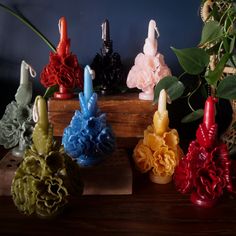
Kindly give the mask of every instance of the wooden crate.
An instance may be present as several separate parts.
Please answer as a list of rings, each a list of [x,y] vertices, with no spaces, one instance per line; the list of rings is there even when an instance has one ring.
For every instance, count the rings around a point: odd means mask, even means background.
[[[134,138],[138,138],[143,137],[143,133],[147,126],[152,123],[153,115],[157,108],[152,101],[148,101],[140,100],[137,93],[129,93],[125,94],[109,96],[98,96],[98,105],[102,112],[105,112],[107,115],[107,120],[112,127],[115,134],[117,138],[127,138],[125,139]],[[53,124],[55,136],[62,136],[64,128],[69,125],[71,119],[74,114],[75,110],[81,109],[80,108],[78,99],[66,100],[59,100],[52,98],[48,100],[48,105],[49,121]]]

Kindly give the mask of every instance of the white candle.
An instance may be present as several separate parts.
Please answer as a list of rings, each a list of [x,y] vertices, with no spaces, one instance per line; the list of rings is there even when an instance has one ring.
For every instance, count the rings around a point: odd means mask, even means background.
[[[21,64],[21,68],[20,79],[20,84],[27,84],[29,80],[28,65],[28,64],[23,60]]]
[[[166,111],[166,107],[167,95],[165,90],[163,89],[162,89],[159,95],[158,105],[158,109],[159,113],[162,113]]]

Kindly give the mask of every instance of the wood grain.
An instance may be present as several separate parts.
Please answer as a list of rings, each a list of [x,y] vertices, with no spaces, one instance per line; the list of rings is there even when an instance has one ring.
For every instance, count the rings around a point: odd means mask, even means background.
[[[101,111],[106,113],[108,122],[112,127],[115,134],[117,138],[132,138],[143,137],[143,132],[150,123],[151,125],[152,121],[153,115],[157,108],[157,106],[152,104],[152,101],[146,101],[138,99],[138,94],[134,94],[130,93],[132,94],[128,94],[113,96],[102,96],[98,98],[98,105]],[[74,114],[74,111],[79,109],[79,102],[77,99],[67,100],[58,100],[53,98],[48,101],[48,107],[49,121],[53,124],[55,136],[62,136],[64,128],[69,125],[70,120]]]
[[[236,235],[236,201],[228,196],[221,200],[216,207],[209,209],[202,209],[191,204],[188,195],[182,195],[177,192],[172,183],[165,185],[158,185],[150,182],[147,175],[143,175],[133,169],[134,176],[133,185],[133,195],[109,196],[101,196],[97,195],[91,196],[83,196],[77,199],[71,199],[69,207],[65,211],[60,217],[52,219],[40,219],[34,216],[28,217],[20,214],[14,205],[10,197],[0,197],[0,236],[18,235],[31,236],[72,235],[80,236],[87,235],[116,236],[120,235],[135,236],[159,236],[163,235],[168,236],[187,236]],[[0,153],[5,151],[0,148]]]

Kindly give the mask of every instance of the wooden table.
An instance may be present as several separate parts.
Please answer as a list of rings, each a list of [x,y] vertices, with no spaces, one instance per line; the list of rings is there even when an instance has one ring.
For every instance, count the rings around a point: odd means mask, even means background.
[[[189,200],[189,196],[182,195],[176,192],[172,183],[165,185],[158,185],[151,183],[146,175],[141,175],[134,170],[134,177],[133,194],[124,196],[83,196],[79,199],[72,199],[68,208],[60,217],[52,219],[40,219],[36,217],[28,217],[20,214],[14,205],[10,197],[0,197],[0,236],[15,235],[68,235],[104,235],[127,235],[131,236],[148,235],[168,235],[180,235],[178,236],[191,235],[236,235],[236,200],[226,196],[217,206],[211,209],[202,209],[191,204]]]

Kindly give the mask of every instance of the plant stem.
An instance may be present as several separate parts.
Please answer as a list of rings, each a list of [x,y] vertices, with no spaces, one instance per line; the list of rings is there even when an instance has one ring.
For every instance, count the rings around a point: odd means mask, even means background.
[[[27,19],[26,18],[19,15],[11,9],[3,4],[1,3],[0,2],[0,7],[1,7],[14,16],[27,26],[37,34],[49,47],[53,52],[56,52],[56,48],[55,47],[41,32]]]
[[[188,105],[192,111],[193,112],[196,110],[191,106],[190,99],[194,93],[198,90],[201,85],[202,82],[200,78],[199,77],[199,81],[197,86],[191,93],[188,97],[187,101]]]

